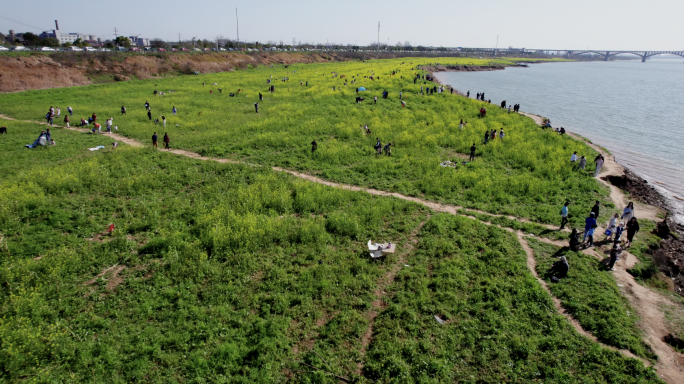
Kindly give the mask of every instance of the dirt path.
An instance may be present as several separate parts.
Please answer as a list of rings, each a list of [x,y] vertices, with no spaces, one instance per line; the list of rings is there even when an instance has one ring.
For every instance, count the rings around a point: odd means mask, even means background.
[[[623,251],[620,259],[616,264],[613,274],[622,295],[626,297],[640,318],[639,327],[644,334],[645,341],[659,357],[655,367],[660,376],[668,383],[684,383],[684,355],[677,352],[662,340],[670,333],[666,325],[665,315],[660,308],[664,305],[669,306],[677,306],[673,302],[654,291],[637,283],[634,277],[626,271],[640,261],[629,252]],[[590,248],[581,252],[603,260],[609,256],[600,252],[599,248]],[[558,246],[565,246],[565,244],[542,238],[536,238],[540,241]],[[530,262],[528,253],[528,267]]]
[[[561,304],[561,301],[552,294],[546,282],[538,276],[536,269],[536,259],[533,250],[530,248],[524,235],[520,230],[516,234],[521,245],[525,251],[527,256],[527,264],[528,268],[532,274],[546,291],[552,299],[558,313],[562,314],[578,333],[599,344],[603,347],[613,350],[618,351],[625,356],[637,359],[643,362],[646,366],[650,366],[649,362],[639,357],[638,357],[628,350],[620,349],[601,343],[595,336],[586,331],[581,327],[580,323],[564,310]],[[550,239],[549,242],[553,242]]]
[[[670,333],[666,325],[665,315],[660,308],[663,304],[669,306],[674,306],[675,304],[660,294],[636,282],[633,276],[628,273],[625,266],[630,264],[632,258],[637,259],[632,255],[622,252],[628,256],[621,261],[623,265],[617,264],[613,275],[621,292],[628,300],[641,319],[638,327],[645,333],[645,342],[650,345],[654,352],[658,355],[659,359],[655,367],[660,376],[668,383],[684,383],[684,355],[675,351],[672,347],[662,340]],[[602,260],[608,257],[592,248],[584,252],[593,255]]]
[[[621,211],[629,202],[625,195],[620,189],[605,181],[600,177],[609,175],[622,176],[624,173],[624,167],[616,162],[614,155],[608,153],[602,148],[573,133],[567,132],[568,135],[578,140],[583,142],[595,150],[603,155],[605,160],[604,165],[599,175],[594,178],[610,189],[610,196],[617,209]],[[658,214],[663,213],[659,208],[634,201],[636,216],[640,219],[645,219],[653,221],[659,220]],[[531,118],[539,125],[542,125],[543,118],[537,115],[521,112],[521,114]]]

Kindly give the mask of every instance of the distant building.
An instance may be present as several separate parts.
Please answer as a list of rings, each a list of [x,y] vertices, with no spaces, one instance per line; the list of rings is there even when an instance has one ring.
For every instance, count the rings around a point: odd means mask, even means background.
[[[149,47],[150,43],[149,39],[145,38],[140,38],[136,36],[131,36],[127,37],[130,39],[132,45],[141,48]]]
[[[78,33],[62,33],[58,30],[50,30],[42,32],[39,36],[41,38],[56,38],[62,44],[68,43],[72,43],[78,39],[81,39],[88,42],[92,45],[97,45],[101,43],[101,39],[95,35]]]

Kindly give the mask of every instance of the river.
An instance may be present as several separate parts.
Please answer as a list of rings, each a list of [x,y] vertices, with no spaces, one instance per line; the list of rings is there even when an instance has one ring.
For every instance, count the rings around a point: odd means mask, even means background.
[[[684,59],[656,59],[643,63],[639,60],[599,62],[579,62],[532,64],[527,68],[515,67],[499,71],[467,72],[442,72],[434,74],[443,84],[447,84],[464,93],[470,91],[472,97],[479,92],[485,92],[485,97],[498,105],[504,99],[509,104],[521,103],[521,110],[549,118],[554,128],[562,126],[587,138],[596,144],[606,148],[615,155],[617,161],[654,185],[671,201],[680,222],[684,221],[684,93]]]

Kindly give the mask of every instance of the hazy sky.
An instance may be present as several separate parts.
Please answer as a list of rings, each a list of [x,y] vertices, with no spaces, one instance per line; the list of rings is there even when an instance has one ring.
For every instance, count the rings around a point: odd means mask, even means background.
[[[115,26],[121,34],[177,41],[179,32],[184,41],[196,36],[201,39],[213,39],[218,35],[236,39],[235,7],[239,12],[241,41],[281,41],[292,44],[292,40],[315,43],[366,44],[377,41],[377,23],[381,22],[380,41],[386,43],[409,42],[413,45],[480,47],[495,47],[499,35],[498,46],[553,49],[684,50],[680,17],[684,14],[684,0],[576,0],[572,1],[522,0],[509,1],[493,0],[487,2],[450,0],[412,1],[405,0],[369,1],[352,0],[333,2],[306,0],[219,1],[201,0],[188,1],[174,0],[161,1],[119,0],[114,2],[77,0],[58,2],[43,0],[5,2],[0,13],[0,31],[6,34],[8,30],[38,32],[54,28],[54,19],[59,20],[60,31],[88,33],[113,39]]]

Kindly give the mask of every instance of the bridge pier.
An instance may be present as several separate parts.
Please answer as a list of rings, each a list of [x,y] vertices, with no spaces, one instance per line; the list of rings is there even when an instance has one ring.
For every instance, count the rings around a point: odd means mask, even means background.
[[[605,54],[604,61],[608,61],[610,54],[610,53],[608,50]]]
[[[646,62],[647,57],[648,57],[646,52],[645,51],[642,57],[642,62]]]

